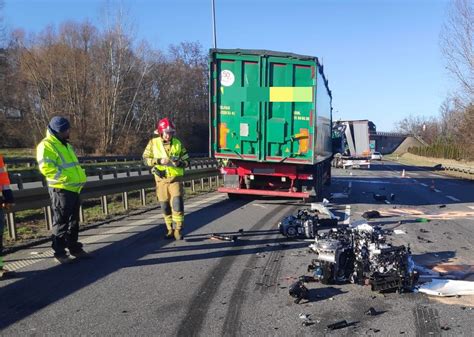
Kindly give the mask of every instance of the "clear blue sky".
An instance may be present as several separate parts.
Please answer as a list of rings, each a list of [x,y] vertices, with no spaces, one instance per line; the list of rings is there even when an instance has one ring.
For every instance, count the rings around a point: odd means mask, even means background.
[[[390,131],[395,127],[395,122],[411,114],[428,116],[437,115],[441,102],[454,87],[444,68],[444,63],[439,46],[439,36],[446,13],[449,0],[227,0],[216,0],[217,44],[219,48],[267,49],[317,56],[323,60],[333,95],[334,119],[371,119],[380,131]],[[155,48],[166,49],[168,45],[185,41],[199,41],[205,49],[212,47],[211,0],[124,0],[108,2],[126,7],[133,22],[137,38],[146,40]],[[9,28],[22,28],[27,32],[39,32],[48,24],[56,25],[67,20],[81,21],[87,19],[99,27],[103,21],[101,12],[106,2],[101,0],[5,0],[4,16]]]

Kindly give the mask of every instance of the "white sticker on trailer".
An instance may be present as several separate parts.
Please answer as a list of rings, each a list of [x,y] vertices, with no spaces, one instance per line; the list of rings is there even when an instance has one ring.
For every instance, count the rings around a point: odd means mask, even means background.
[[[227,87],[232,86],[235,80],[235,77],[231,70],[222,70],[220,76],[220,81],[222,85]]]
[[[245,123],[240,123],[240,136],[243,137],[248,137],[249,135],[249,124]]]

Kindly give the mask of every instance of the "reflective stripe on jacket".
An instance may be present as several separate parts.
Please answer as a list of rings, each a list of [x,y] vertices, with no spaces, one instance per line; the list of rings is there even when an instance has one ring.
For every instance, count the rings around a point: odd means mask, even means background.
[[[174,136],[171,141],[171,145],[168,152],[166,151],[165,146],[161,137],[156,137],[150,140],[143,154],[143,158],[148,166],[155,166],[158,170],[162,171],[166,171],[166,177],[168,178],[182,176],[184,175],[184,167],[177,167],[170,165],[154,165],[155,161],[160,159],[167,158],[173,161],[180,160],[186,162],[189,160],[189,156],[186,150],[183,146],[181,142]]]
[[[86,175],[84,170],[80,165],[72,147],[69,143],[65,145],[48,130],[47,135],[37,146],[37,159],[40,171],[46,178],[49,187],[63,189],[78,193],[81,191],[86,181]]]

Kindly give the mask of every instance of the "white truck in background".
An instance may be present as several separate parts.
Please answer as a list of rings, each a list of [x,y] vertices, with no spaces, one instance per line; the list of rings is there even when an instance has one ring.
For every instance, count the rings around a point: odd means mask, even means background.
[[[333,123],[333,146],[334,158],[332,162],[332,167],[348,168],[346,167],[358,168],[365,167],[370,168],[371,153],[369,137],[370,129],[371,128],[375,129],[375,125],[367,120],[353,120],[351,121],[338,121]]]

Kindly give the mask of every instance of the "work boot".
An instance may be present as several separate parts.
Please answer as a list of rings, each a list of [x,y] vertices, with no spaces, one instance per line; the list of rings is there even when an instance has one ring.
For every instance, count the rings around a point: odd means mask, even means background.
[[[54,256],[55,261],[61,264],[68,264],[72,262],[73,261],[68,255],[64,254],[65,255],[60,255]]]
[[[174,236],[175,240],[182,240],[182,236],[181,229],[177,229],[175,230],[174,231]]]
[[[91,258],[91,255],[85,251],[81,248],[79,249],[71,251],[70,249],[70,255],[74,256],[75,258],[82,259],[86,259]]]
[[[179,240],[178,241],[183,239],[182,232],[183,223],[181,222],[177,222],[176,224],[176,228],[174,232],[174,236],[175,240]]]
[[[165,236],[165,239],[172,239],[174,237],[174,233],[172,225],[168,225],[167,223],[166,228],[167,226],[167,232]]]

